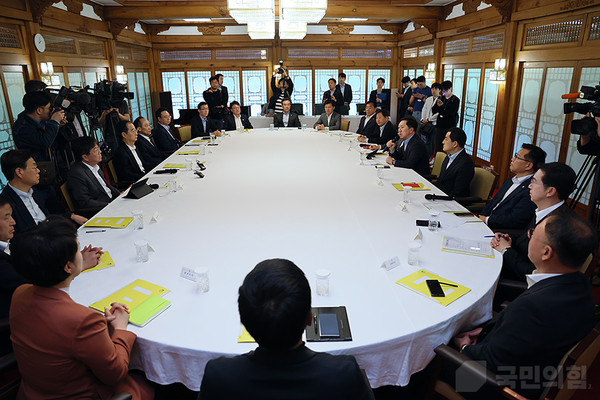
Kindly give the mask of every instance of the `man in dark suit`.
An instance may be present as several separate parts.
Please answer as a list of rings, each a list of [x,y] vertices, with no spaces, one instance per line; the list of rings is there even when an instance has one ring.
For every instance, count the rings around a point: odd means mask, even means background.
[[[411,116],[405,116],[400,122],[398,128],[398,136],[404,141],[399,146],[395,141],[390,141],[386,144],[390,151],[389,155],[386,161],[387,163],[396,167],[408,168],[412,169],[422,176],[430,174],[429,163],[429,158],[426,146],[422,139],[416,133],[418,126],[418,122]]]
[[[435,185],[449,196],[456,197],[468,197],[470,194],[470,183],[474,176],[474,164],[471,158],[464,149],[467,138],[465,132],[459,128],[452,128],[446,134],[443,144],[443,149],[447,156],[443,162],[440,175]]]
[[[587,256],[598,248],[597,238],[593,228],[586,222],[574,215],[560,217],[552,215],[539,224],[533,232],[528,250],[529,256],[535,266],[535,271],[526,277],[530,287],[493,319],[480,328],[459,334],[454,341],[459,350],[471,359],[481,362],[521,395],[531,399],[539,397],[544,388],[543,384],[552,379],[553,375],[546,372],[555,371],[564,354],[591,331],[595,324],[595,305],[589,280],[578,271]]]
[[[158,123],[153,132],[153,137],[156,145],[163,155],[168,156],[181,147],[182,144],[179,139],[175,137],[170,127],[171,121],[171,115],[166,108],[160,107],[162,108],[157,109],[155,113]],[[121,138],[121,132],[117,132],[118,138]]]
[[[12,215],[16,222],[15,232],[20,232],[46,219],[50,214],[59,214],[69,218],[79,225],[85,224],[87,219],[77,214],[65,213],[58,203],[56,196],[51,187],[39,188],[32,188],[39,183],[40,177],[36,162],[29,151],[19,150],[10,150],[0,156],[0,163],[3,174],[8,179],[8,183],[1,193],[8,198],[12,207]]]
[[[146,170],[143,165],[142,158],[135,144],[138,138],[137,131],[132,123],[123,121],[117,125],[116,131],[120,134],[122,142],[117,149],[113,159],[115,168],[119,181],[127,184],[136,182],[146,174]]]
[[[438,114],[436,125],[437,130],[434,143],[436,150],[443,147],[443,140],[447,131],[458,125],[460,105],[460,99],[452,93],[452,81],[445,81],[441,83],[442,91],[442,96],[439,97],[431,109],[433,114]]]
[[[535,211],[535,217],[528,226],[530,230],[551,214],[557,214],[564,216],[575,213],[566,205],[565,201],[575,187],[576,175],[572,168],[562,163],[554,162],[541,166],[531,179],[529,187],[530,191],[530,197],[537,207]],[[503,256],[502,276],[507,278],[525,281],[525,277],[534,270],[534,266],[527,254],[530,238],[529,234],[523,234],[513,239],[508,235],[498,231],[491,242],[492,247],[501,252]]]
[[[138,139],[135,144],[138,152],[141,156],[144,167],[147,171],[151,170],[161,163],[165,158],[154,142],[150,123],[145,117],[137,117],[133,123],[138,133]]]
[[[330,100],[333,104],[335,109],[338,110],[344,103],[344,99],[342,94],[336,85],[336,81],[333,77],[328,80],[329,89],[323,93],[323,97],[322,102],[325,103]]]
[[[333,101],[329,100],[325,102],[324,107],[325,111],[314,124],[314,128],[318,130],[323,130],[328,127],[331,130],[337,130],[341,129],[341,115],[334,111],[334,106]]]
[[[194,116],[191,121],[191,138],[202,137],[208,137],[212,135],[217,136],[221,136],[221,131],[220,131],[222,127],[219,121],[209,117],[210,111],[208,104],[205,102],[200,102],[198,105],[198,115]]]
[[[389,111],[386,109],[382,109],[376,112],[376,122],[377,126],[374,133],[372,137],[368,138],[368,142],[372,144],[371,149],[376,150],[380,149],[383,145],[387,143],[391,140],[397,140],[397,132],[393,125],[389,120]]]
[[[401,118],[406,115],[407,115],[409,102],[412,95],[411,81],[410,77],[406,76],[402,78],[402,90],[397,93],[398,100],[398,117]]]
[[[340,92],[342,94],[343,100],[343,104],[347,106],[352,102],[352,89],[350,84],[346,84],[346,78],[347,78],[346,74],[342,72],[343,73],[339,73],[338,78],[339,83],[335,86]]]
[[[203,92],[203,96],[204,100],[208,105],[212,116],[220,121],[225,117],[225,112],[227,104],[228,97],[228,93],[224,93],[219,89],[218,78],[215,76],[211,76],[209,80],[210,84],[209,88]],[[227,98],[224,96],[227,95]]]
[[[227,87],[223,85],[224,81],[224,75],[219,73],[215,75],[217,77],[218,81],[218,89],[220,90],[222,99],[225,105],[228,103],[228,89]]]
[[[13,267],[10,255],[7,253],[9,240],[14,236],[15,228],[16,223],[12,216],[12,208],[8,198],[4,196],[0,196],[0,318],[8,318],[11,299],[14,290],[23,283],[29,282],[16,272]],[[5,348],[10,349],[10,341],[7,334],[7,338],[2,338],[0,345],[0,355],[6,355]]]
[[[230,105],[231,113],[225,117],[224,124],[224,130],[231,131],[241,129],[253,129],[253,127],[249,120],[249,116],[241,114],[241,107],[239,102],[233,101]]]
[[[377,104],[377,108],[381,109],[390,110],[390,103],[391,89],[384,89],[383,87],[385,83],[385,78],[381,77],[376,80],[377,88],[370,93],[368,101],[373,102]]]
[[[536,205],[531,200],[529,190],[529,185],[533,175],[545,161],[546,153],[540,148],[531,144],[523,144],[522,149],[513,156],[510,163],[510,171],[516,175],[513,178],[507,179],[491,201],[486,205],[478,217],[491,228],[495,230],[502,229],[521,230],[525,228],[534,215]]]
[[[283,113],[275,113],[273,117],[273,122],[275,127],[301,127],[301,123],[298,116],[295,112],[291,111],[291,101],[288,97],[282,101]]]
[[[199,399],[208,400],[245,398],[250,400],[309,399],[375,399],[353,356],[318,353],[307,348],[302,340],[302,335],[305,328],[313,323],[311,308],[311,289],[303,272],[289,260],[273,259],[261,262],[248,274],[239,290],[238,303],[241,321],[258,344],[258,348],[248,353],[230,358],[222,357],[209,361],[206,366],[200,390]]]
[[[368,142],[369,138],[375,137],[379,136],[379,131],[375,116],[376,112],[376,104],[372,102],[367,102],[365,109],[366,115],[361,118],[357,132],[359,135],[358,140],[361,142]]]
[[[75,139],[72,143],[72,150],[76,161],[70,169],[67,181],[67,187],[75,207],[77,210],[87,209],[92,215],[104,207],[119,195],[119,191],[114,187],[108,183],[98,164],[102,161],[102,153],[95,139],[89,136],[85,136]]]

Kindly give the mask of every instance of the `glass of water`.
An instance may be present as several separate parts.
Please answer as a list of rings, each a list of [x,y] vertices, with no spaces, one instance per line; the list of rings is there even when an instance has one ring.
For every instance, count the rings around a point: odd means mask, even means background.
[[[410,195],[412,191],[412,186],[403,186],[403,202],[406,204],[410,204]]]
[[[383,185],[384,185],[383,181],[384,175],[384,166],[382,165],[378,165],[376,166],[378,181],[378,185],[382,186]]]
[[[440,212],[436,210],[430,210],[429,212],[429,216],[428,229],[431,231],[437,231],[439,227],[439,216]]]

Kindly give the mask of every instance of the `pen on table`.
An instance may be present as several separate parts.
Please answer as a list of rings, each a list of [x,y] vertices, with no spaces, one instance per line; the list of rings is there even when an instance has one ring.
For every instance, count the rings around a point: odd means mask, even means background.
[[[492,238],[496,236],[494,235],[488,235],[484,236],[484,238]],[[510,235],[503,234],[498,236],[499,237],[506,237]]]
[[[458,285],[448,283],[444,282],[438,282],[442,285],[444,285],[454,287],[458,287]]]
[[[318,334],[317,321],[317,317],[315,314],[313,317],[314,323],[313,321],[314,325],[314,328],[315,334]]]
[[[85,233],[97,233],[104,232],[107,230],[92,230],[88,231],[85,231]]]

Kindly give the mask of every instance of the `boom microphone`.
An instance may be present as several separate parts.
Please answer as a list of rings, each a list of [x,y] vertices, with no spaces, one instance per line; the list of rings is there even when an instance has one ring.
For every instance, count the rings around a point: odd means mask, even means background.
[[[425,197],[425,199],[434,201],[436,200],[451,201],[455,200],[455,198],[451,196],[440,195],[432,194],[426,194]]]

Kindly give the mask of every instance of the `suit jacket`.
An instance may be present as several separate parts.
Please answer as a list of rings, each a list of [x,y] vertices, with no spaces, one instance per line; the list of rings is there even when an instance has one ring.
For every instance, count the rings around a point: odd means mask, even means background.
[[[343,103],[348,103],[348,104],[352,102],[352,86],[346,83],[344,86],[343,101]],[[339,83],[335,86],[340,92],[341,94],[341,87]]]
[[[518,387],[523,384],[531,385],[535,375],[529,373],[529,382],[523,377],[527,375],[525,368],[538,368],[542,372],[547,367],[556,367],[566,352],[592,330],[595,324],[594,311],[594,301],[589,280],[581,273],[575,272],[548,278],[536,283],[513,301],[485,327],[484,331],[489,333],[476,344],[464,347],[463,353],[474,360],[486,362],[488,369],[506,376],[507,380],[518,384],[513,389],[528,398],[538,398],[542,388],[540,380],[533,388]],[[544,379],[541,372],[536,374],[537,379]],[[514,371],[514,367],[523,369]],[[513,375],[512,379],[507,375]]]
[[[289,116],[288,123],[288,127],[301,127],[301,123],[297,114],[296,112],[290,111]],[[273,117],[273,122],[275,127],[284,127],[283,117],[283,113],[276,113]]]
[[[153,142],[141,137],[140,138],[141,134],[140,134],[135,144],[139,154],[141,155],[141,159],[144,167],[148,172],[154,168],[164,160],[164,156],[158,148]]]
[[[115,152],[114,158],[113,159],[115,168],[119,181],[128,182],[136,182],[145,175],[145,172],[141,170],[128,146],[123,141]],[[135,150],[141,161],[142,159],[141,155],[136,146]]]
[[[128,371],[130,353],[136,338],[134,333],[124,330],[115,330],[111,337],[103,314],[74,302],[67,293],[55,288],[48,288],[26,284],[20,287],[14,292],[10,315],[11,336],[16,357],[22,377],[19,398],[38,399],[77,399],[86,398],[109,399],[119,386],[130,379]]]
[[[236,130],[235,118],[233,114],[229,114],[225,117],[224,122],[224,128],[227,132],[228,131]],[[240,116],[244,129],[253,129],[253,127],[249,120],[249,116],[242,114]]]
[[[25,278],[18,274],[14,268],[11,260],[11,256],[3,251],[0,251],[0,302],[1,300],[0,309],[0,318],[8,318],[12,295],[16,288],[23,284],[28,282]]]
[[[398,143],[394,152],[389,154],[395,159],[394,164],[395,167],[400,167],[413,169],[414,171],[423,176],[429,175],[430,171],[429,166],[429,157],[426,146],[422,139],[415,133],[410,139],[405,150],[403,144]]]
[[[460,106],[460,101],[457,96],[453,95],[448,99],[444,99],[444,104],[438,107],[437,102],[433,105],[432,110],[432,114],[439,113],[437,120],[436,125],[438,129],[447,130],[454,127],[458,126],[458,114]]]
[[[376,122],[376,114],[373,114],[367,123],[365,124],[366,119],[366,115],[360,119],[359,127],[356,133],[363,135],[368,138],[372,138],[379,136],[379,127]]]
[[[330,130],[340,130],[341,128],[341,115],[333,110],[331,117],[329,125],[328,126],[327,120],[328,122],[328,117],[326,113],[322,113],[317,121],[315,122],[314,127],[315,128],[320,124],[330,128]]]
[[[398,103],[398,118],[401,118],[408,114],[410,114],[408,111],[409,102],[412,95],[412,88],[408,87],[407,91],[404,93],[404,97]]]
[[[334,96],[336,100],[334,102],[332,98],[330,90],[328,90],[323,93],[323,97],[322,100],[324,104],[327,100],[331,100],[334,104],[336,109],[340,106],[344,104],[344,98],[340,90],[336,87],[334,91]]]
[[[374,135],[367,141],[370,143],[378,144],[382,145],[387,143],[390,140],[398,138],[397,131],[392,123],[389,120],[384,126],[383,135],[381,132],[380,126],[376,125],[374,129]]]
[[[536,205],[531,201],[529,187],[531,181],[531,177],[524,181],[514,190],[510,193],[504,201],[500,202],[513,183],[511,178],[507,179],[499,190],[489,203],[487,203],[480,215],[488,216],[487,223],[491,229],[524,229],[535,214]]]
[[[23,112],[18,116],[12,128],[12,132],[15,145],[19,150],[29,150],[37,161],[50,161],[49,150],[54,148],[55,144],[55,140],[59,131],[59,123],[54,120],[47,121],[41,125],[36,121]]]
[[[381,102],[377,102],[377,90],[375,90],[371,91],[369,98],[369,102],[374,102],[377,106],[379,108],[390,110],[391,93],[391,89],[382,89],[382,93],[388,94],[387,95],[385,100]]]
[[[286,352],[272,352],[260,346],[254,351],[231,358],[222,357],[209,361],[206,366],[201,386],[199,399],[204,400],[222,399],[277,400],[281,399],[292,400],[330,399],[365,400],[375,398],[353,356],[343,355],[335,355],[314,352],[302,344],[299,348]]]
[[[174,135],[172,136],[162,125],[158,124],[157,125],[153,132],[153,137],[156,145],[159,150],[164,154],[169,154],[169,155],[175,151],[181,146],[181,142]],[[122,147],[120,143],[120,147]]]
[[[67,181],[67,187],[74,205],[77,209],[92,208],[103,208],[121,193],[114,187],[107,182],[101,170],[100,175],[111,192],[112,198],[108,196],[106,192],[92,172],[82,161],[78,161],[71,167]]]
[[[522,281],[526,281],[525,275],[532,273],[535,267],[528,256],[528,248],[530,239],[526,233],[512,239],[511,247],[506,250],[503,255],[502,276],[508,278]],[[562,214],[571,214],[575,212],[565,204],[562,205],[536,223],[535,215],[528,225],[526,229],[533,228],[544,219],[551,215]]]
[[[449,160],[448,156],[443,162],[440,175],[435,185],[441,190],[449,196],[458,197],[468,197],[470,194],[470,183],[474,176],[474,164],[471,158],[466,152],[464,148],[448,168],[447,165]]]
[[[8,198],[12,207],[12,216],[16,223],[15,228],[15,234],[28,228],[36,225],[35,221],[26,206],[16,192],[7,184],[1,193]],[[35,187],[33,190],[33,198],[39,207],[46,216],[53,214],[60,214],[62,210],[59,209],[53,198],[54,194],[50,192],[51,188],[39,188]]]
[[[220,121],[212,118],[207,118],[207,130],[205,131],[201,118],[198,114],[191,119],[191,138],[202,137],[210,136],[211,132],[213,132],[222,128]]]

